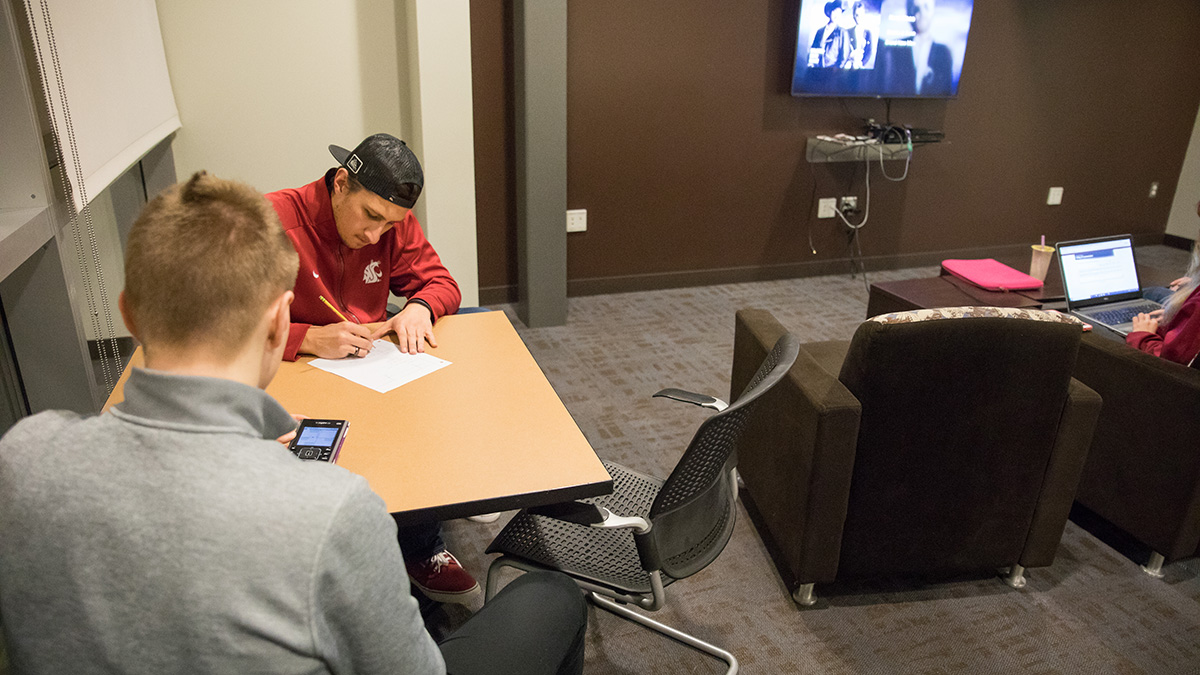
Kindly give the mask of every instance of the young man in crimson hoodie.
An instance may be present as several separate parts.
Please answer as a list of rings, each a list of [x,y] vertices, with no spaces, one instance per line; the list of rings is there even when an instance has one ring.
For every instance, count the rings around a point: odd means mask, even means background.
[[[425,342],[437,347],[432,328],[436,319],[457,312],[462,297],[458,287],[423,233],[411,210],[423,188],[423,173],[419,161],[404,142],[388,134],[375,134],[362,141],[352,152],[332,145],[328,148],[340,165],[306,186],[266,194],[300,257],[289,335],[283,358],[294,361],[302,353],[327,358],[360,357],[370,352],[374,340],[394,331],[404,353],[423,352]],[[398,537],[412,584],[433,600],[465,604],[478,590],[478,584],[443,546],[440,524],[399,527]],[[388,291],[408,299],[397,315],[387,318]],[[363,325],[383,321],[374,331]]]

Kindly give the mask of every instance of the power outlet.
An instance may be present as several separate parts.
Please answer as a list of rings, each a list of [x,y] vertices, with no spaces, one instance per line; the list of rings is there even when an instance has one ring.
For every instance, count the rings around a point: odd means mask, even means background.
[[[586,209],[566,210],[566,230],[568,233],[579,232],[583,232],[587,230],[587,213]]]
[[[1059,205],[1062,203],[1063,195],[1063,187],[1051,187],[1049,190],[1046,201],[1047,205]]]
[[[823,198],[818,201],[818,208],[817,217],[820,219],[831,218],[835,217],[837,200],[836,198]]]
[[[840,197],[839,206],[840,211],[845,215],[852,215],[858,212],[857,206],[858,200],[856,196],[845,196],[841,198]]]

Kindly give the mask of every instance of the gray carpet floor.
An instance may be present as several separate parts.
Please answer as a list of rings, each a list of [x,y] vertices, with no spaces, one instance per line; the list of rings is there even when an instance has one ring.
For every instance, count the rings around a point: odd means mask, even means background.
[[[819,605],[801,610],[792,601],[743,505],[739,505],[738,522],[728,547],[709,568],[668,588],[668,606],[653,617],[727,648],[740,659],[745,673],[1200,673],[1200,562],[1192,559],[1167,566],[1165,579],[1155,580],[1138,569],[1147,552],[1134,546],[1119,551],[1079,526],[1069,522],[1054,566],[1029,571],[1026,589],[1013,590],[991,575],[924,585],[882,583],[817,589]],[[599,456],[665,478],[706,413],[695,407],[649,396],[668,385],[728,398],[735,310],[745,307],[767,308],[804,341],[849,338],[866,313],[866,293],[861,278],[839,275],[791,280],[571,298],[567,326],[535,329],[524,328],[510,305],[502,307]],[[590,608],[586,673],[722,673],[720,662],[594,607]],[[490,560],[482,551],[510,514],[490,526],[462,520],[446,524],[447,542],[464,564],[482,581]],[[1138,249],[1140,262],[1182,272],[1188,258],[1184,251],[1157,246]],[[434,634],[443,634],[469,617],[469,608],[446,606],[427,617]],[[936,267],[870,273],[871,282],[935,275]]]

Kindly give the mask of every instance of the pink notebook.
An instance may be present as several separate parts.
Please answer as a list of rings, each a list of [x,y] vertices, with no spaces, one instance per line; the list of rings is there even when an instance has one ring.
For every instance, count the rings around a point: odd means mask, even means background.
[[[943,268],[955,276],[987,290],[998,291],[1014,291],[1039,289],[1044,283],[1029,275],[989,258],[972,260],[947,259],[942,262]]]

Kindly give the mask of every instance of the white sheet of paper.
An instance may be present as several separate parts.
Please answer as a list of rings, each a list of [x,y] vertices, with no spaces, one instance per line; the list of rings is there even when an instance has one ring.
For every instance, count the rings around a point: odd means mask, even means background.
[[[425,353],[407,354],[400,351],[398,346],[388,340],[378,339],[369,354],[364,357],[348,357],[341,359],[315,359],[309,363],[322,370],[340,376],[379,392],[384,393],[450,365],[450,362]]]

